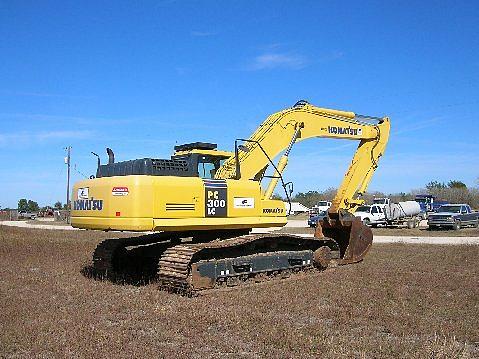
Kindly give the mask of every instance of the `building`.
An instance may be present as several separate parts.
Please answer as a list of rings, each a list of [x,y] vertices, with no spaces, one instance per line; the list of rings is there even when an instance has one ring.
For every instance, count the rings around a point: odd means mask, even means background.
[[[290,209],[289,204],[288,202],[285,202],[285,204],[287,212],[288,213],[295,215],[301,213],[307,213],[309,212],[309,208],[305,206],[298,202],[291,202],[291,211],[287,211]]]

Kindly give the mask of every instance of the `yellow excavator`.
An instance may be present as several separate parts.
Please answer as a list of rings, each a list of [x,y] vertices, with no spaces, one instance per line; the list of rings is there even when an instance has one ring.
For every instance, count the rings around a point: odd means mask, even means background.
[[[364,202],[361,198],[368,185],[388,142],[390,127],[389,118],[364,116],[349,112],[316,107],[305,101],[299,101],[293,107],[270,115],[248,139],[235,140],[234,152],[220,151],[215,144],[199,142],[177,146],[170,159],[145,158],[116,163],[112,149],[107,149],[109,163],[101,165],[99,155],[96,175],[74,184],[71,222],[73,227],[95,230],[154,232],[140,237],[107,239],[99,244],[93,254],[93,269],[99,273],[114,275],[125,270],[129,248],[143,247],[143,253],[148,253],[150,246],[159,243],[161,249],[156,261],[157,277],[160,287],[168,291],[189,294],[223,285],[232,286],[242,282],[316,268],[323,269],[332,264],[339,265],[362,261],[372,243],[372,231],[354,216],[355,209]],[[296,142],[317,137],[356,140],[360,142],[325,219],[319,223],[313,238],[276,232],[250,235],[252,228],[283,227],[287,221],[288,209],[283,201],[271,199],[279,181],[284,189],[288,202],[292,192],[291,183],[285,183],[282,174],[287,165],[289,155]]]

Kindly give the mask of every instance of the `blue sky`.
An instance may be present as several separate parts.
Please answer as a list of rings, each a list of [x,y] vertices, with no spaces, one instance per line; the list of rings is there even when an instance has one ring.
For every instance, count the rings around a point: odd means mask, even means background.
[[[479,176],[479,23],[479,3],[475,1],[438,1],[396,2],[374,1],[166,1],[103,1],[0,1],[0,207],[15,207],[19,198],[24,197],[38,201],[42,205],[65,200],[65,146],[72,145],[72,176],[75,181],[95,172],[96,163],[90,151],[100,152],[105,160],[105,146],[113,147],[118,160],[147,157],[169,157],[175,144],[201,140],[219,143],[220,148],[231,149],[235,138],[248,136],[267,115],[293,105],[298,99],[306,99],[317,106],[348,110],[362,114],[391,116],[392,130],[390,143],[369,189],[396,193],[420,187],[431,180],[459,179],[472,187]],[[339,184],[355,148],[349,143],[317,139],[298,144],[294,149],[285,176],[294,182],[297,191],[320,190]]]

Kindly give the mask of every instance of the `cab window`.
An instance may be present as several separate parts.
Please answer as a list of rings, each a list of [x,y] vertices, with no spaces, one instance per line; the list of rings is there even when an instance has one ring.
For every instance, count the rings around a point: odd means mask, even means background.
[[[378,213],[378,211],[377,207],[372,207],[371,213],[373,214]]]
[[[222,159],[206,156],[200,156],[198,159],[198,174],[200,178],[209,179],[213,179],[216,173],[216,172],[224,162],[227,159]]]
[[[199,162],[198,163],[198,171],[199,177],[207,179],[213,179],[216,172],[215,164],[211,162],[207,162],[201,161]]]

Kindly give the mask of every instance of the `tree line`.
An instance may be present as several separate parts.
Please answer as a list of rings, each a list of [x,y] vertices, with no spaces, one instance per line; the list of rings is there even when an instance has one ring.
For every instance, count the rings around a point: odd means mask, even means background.
[[[447,182],[431,181],[422,188],[414,189],[408,192],[392,193],[387,194],[379,191],[369,192],[365,193],[362,197],[366,203],[371,203],[374,198],[388,197],[395,202],[413,200],[417,194],[428,194],[433,195],[439,200],[443,200],[452,203],[466,203],[479,210],[479,178],[475,187],[468,187],[464,182],[457,180],[451,180]],[[315,205],[320,201],[331,201],[335,196],[337,188],[329,188],[323,191],[312,190],[305,192],[300,192],[294,195],[290,200],[301,203],[305,206],[310,208]],[[280,195],[275,193],[275,199],[285,199]]]
[[[62,204],[62,202],[58,201],[52,206],[48,206],[40,207],[37,202],[30,199],[27,199],[23,198],[18,201],[17,209],[18,211],[33,212],[45,211],[48,208],[52,208],[58,210],[67,209],[67,208],[66,204]]]

